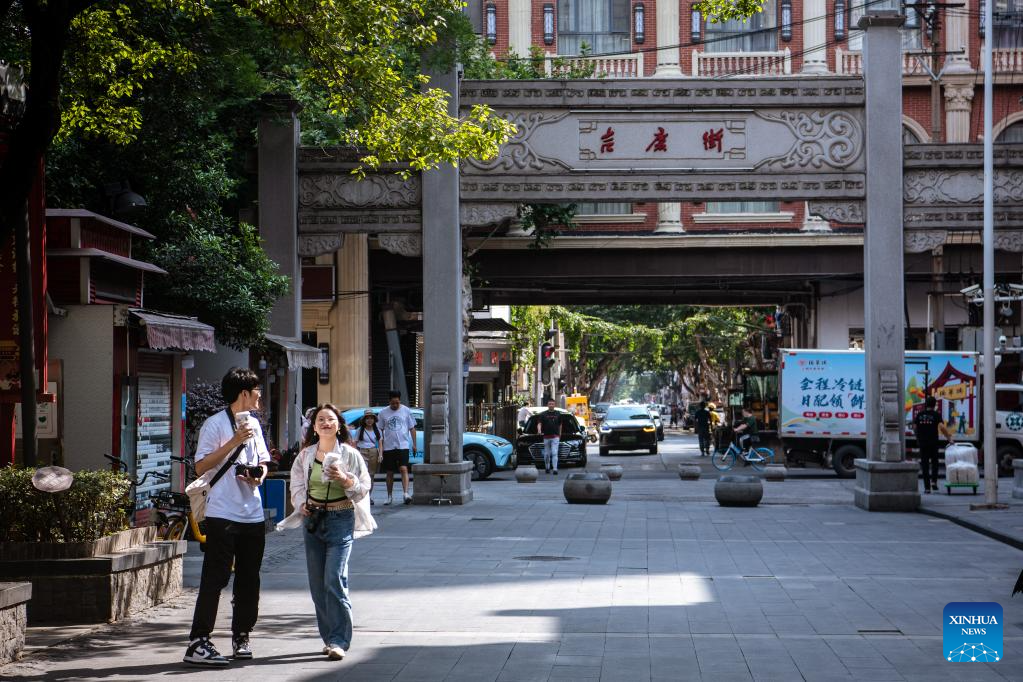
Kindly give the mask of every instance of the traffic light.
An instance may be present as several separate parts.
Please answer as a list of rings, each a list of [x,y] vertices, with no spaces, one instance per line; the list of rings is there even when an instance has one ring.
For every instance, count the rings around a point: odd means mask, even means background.
[[[545,342],[541,345],[539,361],[540,365],[541,383],[545,385],[550,383],[551,379],[553,365],[555,364],[555,347],[550,343]]]

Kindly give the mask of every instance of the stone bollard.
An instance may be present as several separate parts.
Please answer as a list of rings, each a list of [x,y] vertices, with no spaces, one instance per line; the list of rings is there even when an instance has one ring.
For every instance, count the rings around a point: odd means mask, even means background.
[[[622,478],[624,471],[623,466],[616,464],[605,464],[601,466],[600,472],[606,474],[611,481],[617,481]]]
[[[726,475],[719,478],[714,487],[715,498],[721,506],[730,507],[756,507],[763,497],[763,485],[760,477],[748,475]]]
[[[518,483],[535,483],[538,479],[538,469],[532,465],[523,466],[517,467],[514,474],[515,478]]]
[[[1012,493],[1012,497],[1016,499],[1023,499],[1023,459],[1012,459],[1014,475]]]
[[[701,469],[699,465],[693,464],[678,464],[678,473],[681,480],[699,480],[701,477]]]
[[[605,473],[584,472],[570,474],[566,477],[563,487],[563,493],[568,503],[575,504],[605,504],[611,498],[612,486],[609,478]]]
[[[778,464],[772,464],[767,466],[762,477],[768,481],[774,481],[781,482],[785,480],[787,476],[787,469],[784,465]]]

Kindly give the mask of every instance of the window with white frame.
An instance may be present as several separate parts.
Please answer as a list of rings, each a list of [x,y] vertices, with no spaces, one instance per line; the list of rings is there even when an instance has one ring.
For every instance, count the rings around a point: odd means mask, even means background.
[[[869,0],[851,0],[848,12],[849,17],[848,26],[850,27],[848,39],[848,49],[858,51],[863,49],[863,31],[856,28],[860,19],[868,8],[872,10],[901,8],[902,13],[907,16],[907,24],[900,29],[903,51],[921,50],[923,46],[922,39],[924,27],[924,23],[913,7],[903,7],[904,3],[880,2]]]
[[[576,202],[576,216],[632,215],[632,207],[631,203],[608,202]]]
[[[705,212],[708,214],[730,214],[753,213],[757,214],[778,213],[780,209],[780,204],[776,201],[731,201],[729,202],[707,202]]]
[[[584,43],[592,54],[626,53],[631,49],[630,20],[630,0],[558,0],[558,54],[566,56],[580,55]]]
[[[993,16],[992,47],[1002,49],[1023,47],[1023,0],[994,0],[992,11]]]
[[[705,36],[704,41],[707,53],[726,52],[771,52],[777,50],[777,19],[776,0],[766,0],[762,12],[755,14],[746,21],[730,20],[716,23],[706,20],[704,30]]]
[[[994,141],[996,143],[1019,143],[1023,142],[1023,121],[1019,121],[1010,125],[999,134]]]

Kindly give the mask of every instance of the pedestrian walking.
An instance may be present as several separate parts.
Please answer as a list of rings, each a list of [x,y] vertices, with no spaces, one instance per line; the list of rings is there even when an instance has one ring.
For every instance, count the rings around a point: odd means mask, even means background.
[[[697,410],[694,416],[695,430],[698,437],[700,453],[702,457],[711,455],[711,414],[707,407],[706,402],[701,401]]]
[[[260,590],[260,571],[265,541],[264,513],[259,487],[266,475],[270,458],[259,423],[248,413],[259,408],[261,393],[259,376],[248,368],[232,368],[222,379],[222,396],[228,407],[206,419],[200,430],[195,457],[196,473],[200,475],[217,468],[218,474],[212,479],[207,497],[206,518],[206,539],[201,576],[188,645],[183,660],[194,665],[228,666],[229,660],[220,654],[210,639],[216,620],[221,593],[234,571],[232,631],[232,654],[235,659],[251,659],[250,635],[257,621]]]
[[[383,454],[383,441],[381,432],[377,424],[377,416],[373,410],[366,410],[363,416],[359,421],[353,438],[359,451],[363,458],[370,476],[370,488],[369,492],[370,504],[374,504],[372,497],[372,490],[374,478],[378,470]]]
[[[528,405],[524,402],[518,412],[516,417],[520,430],[525,430],[526,425],[531,415]]]
[[[678,424],[678,419],[680,411],[678,403],[672,403],[670,410],[670,422],[669,426],[672,428],[676,428]]]
[[[296,511],[277,527],[282,528],[302,525],[310,592],[314,605],[318,631],[323,644],[322,652],[332,660],[343,660],[351,644],[353,633],[352,607],[349,595],[349,577],[348,564],[354,540],[372,533],[376,525],[369,508],[370,474],[361,453],[348,444],[349,432],[336,406],[327,404],[317,407],[308,440],[312,443],[298,454],[291,470],[291,500]]]
[[[558,476],[558,451],[560,444],[560,440],[562,420],[561,415],[555,409],[555,400],[549,400],[547,404],[547,411],[541,412],[538,421],[538,433],[543,436],[543,453],[546,473],[552,473]]]
[[[954,437],[950,429],[946,427],[940,414],[936,409],[936,399],[932,396],[926,396],[924,405],[924,409],[917,413],[913,420],[914,429],[920,454],[920,462],[924,488],[924,492],[929,494],[932,489],[938,491],[938,466],[939,433],[944,436],[950,444],[954,442]]]
[[[391,505],[393,500],[394,473],[400,473],[404,504],[410,504],[412,500],[409,490],[409,479],[408,470],[411,454],[416,454],[416,439],[415,420],[407,406],[401,405],[401,392],[391,391],[389,395],[389,406],[379,412],[379,424],[381,429],[383,446],[382,468],[386,475],[387,498],[384,504]]]

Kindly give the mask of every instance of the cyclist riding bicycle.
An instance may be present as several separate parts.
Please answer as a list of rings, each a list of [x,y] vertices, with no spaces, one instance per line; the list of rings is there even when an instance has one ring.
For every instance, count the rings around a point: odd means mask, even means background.
[[[750,449],[756,440],[756,435],[758,431],[757,421],[751,410],[747,407],[743,407],[742,411],[743,419],[734,426],[734,432],[738,440],[739,445],[744,454],[748,453]]]

